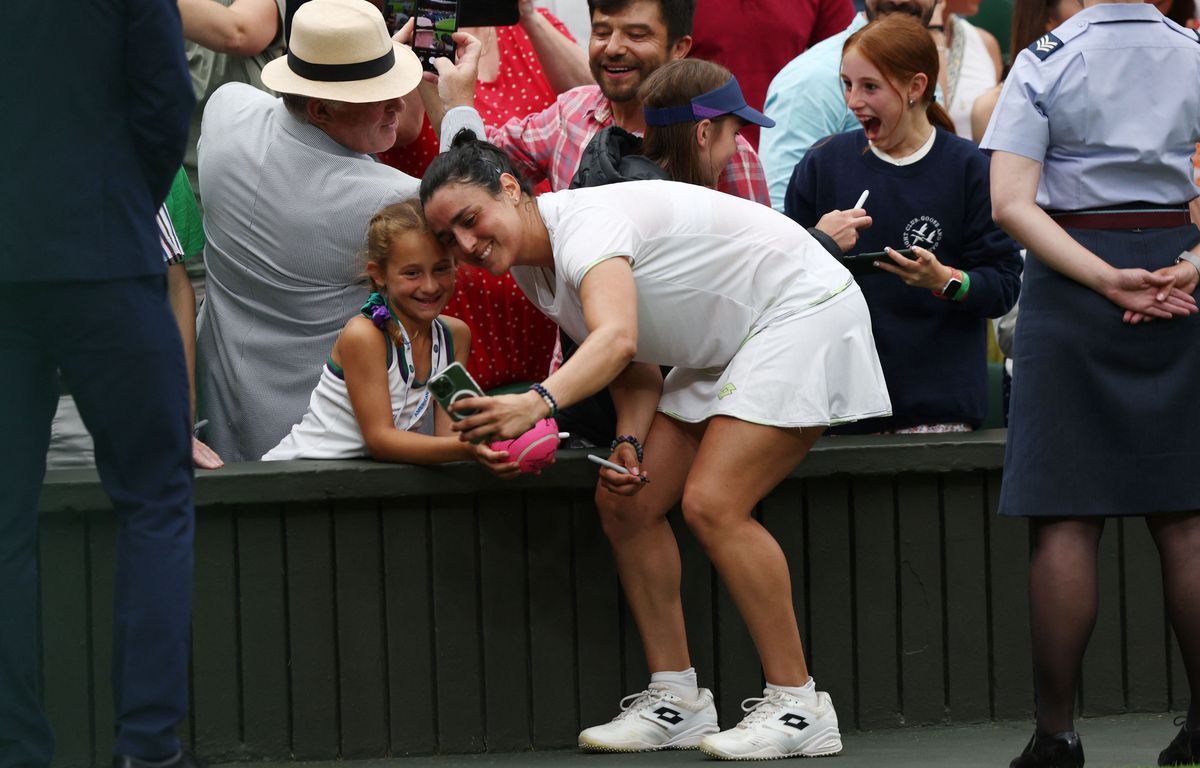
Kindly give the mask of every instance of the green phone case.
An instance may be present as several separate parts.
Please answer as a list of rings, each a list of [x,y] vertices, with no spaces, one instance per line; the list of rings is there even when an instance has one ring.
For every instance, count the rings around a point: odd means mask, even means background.
[[[461,420],[473,412],[466,412],[454,413],[449,410],[449,406],[458,400],[467,397],[483,396],[483,391],[470,375],[466,368],[458,362],[454,362],[430,379],[428,386],[432,395],[455,421]]]

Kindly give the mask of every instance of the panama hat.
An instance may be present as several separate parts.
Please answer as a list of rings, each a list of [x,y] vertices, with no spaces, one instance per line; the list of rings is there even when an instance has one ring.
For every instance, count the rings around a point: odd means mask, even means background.
[[[366,0],[310,0],[297,9],[293,18],[287,56],[271,60],[261,72],[263,84],[277,92],[354,103],[365,103],[393,99],[411,92],[421,80],[422,70],[419,60],[408,47],[394,42],[389,35],[382,15],[376,7]]]

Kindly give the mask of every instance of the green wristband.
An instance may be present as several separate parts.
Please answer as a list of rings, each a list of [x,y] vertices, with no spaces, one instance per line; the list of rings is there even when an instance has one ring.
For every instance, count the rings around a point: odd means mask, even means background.
[[[970,278],[969,273],[965,271],[961,271],[962,278],[960,288],[952,298],[953,301],[960,302],[966,298],[970,289]]]

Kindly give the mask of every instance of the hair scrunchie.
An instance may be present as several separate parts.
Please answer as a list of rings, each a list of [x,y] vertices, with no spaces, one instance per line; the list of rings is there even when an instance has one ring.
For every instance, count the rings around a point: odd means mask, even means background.
[[[387,305],[386,299],[378,292],[373,292],[359,310],[363,316],[368,318],[376,327],[382,331],[386,331],[387,322],[392,319],[392,315]]]

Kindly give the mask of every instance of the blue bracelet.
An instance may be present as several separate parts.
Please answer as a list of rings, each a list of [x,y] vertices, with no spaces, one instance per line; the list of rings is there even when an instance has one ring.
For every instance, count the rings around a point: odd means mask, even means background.
[[[536,392],[545,402],[548,406],[550,410],[548,418],[553,418],[557,415],[558,409],[555,399],[543,385],[539,383],[535,383],[530,386],[530,390]]]
[[[610,447],[610,451],[615,451],[618,445],[622,443],[629,443],[634,449],[639,463],[644,462],[644,454],[643,447],[639,440],[634,436],[630,435],[619,435],[613,441]]]

